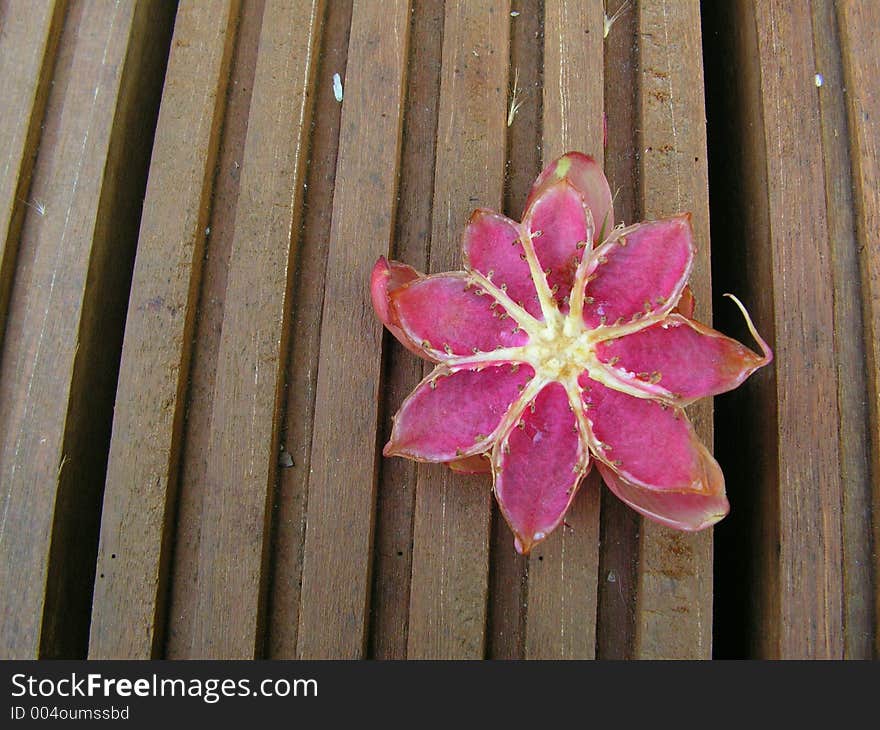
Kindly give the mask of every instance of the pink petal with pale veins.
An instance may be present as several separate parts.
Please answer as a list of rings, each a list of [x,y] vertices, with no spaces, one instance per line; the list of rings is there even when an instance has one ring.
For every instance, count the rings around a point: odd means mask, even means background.
[[[625,503],[646,517],[671,528],[689,531],[701,530],[718,522],[729,512],[729,504],[724,491],[723,477],[716,464],[711,473],[711,488],[705,493],[693,493],[661,492],[638,487],[619,476],[609,466],[597,461],[597,466],[608,488]]]
[[[568,311],[568,302],[574,281],[576,271],[585,251],[592,242],[591,224],[586,217],[590,214],[585,210],[585,202],[580,194],[566,179],[547,187],[531,205],[524,219],[524,225],[532,237],[532,242],[542,271],[546,273],[547,281],[556,300],[562,311]]]
[[[594,241],[601,241],[613,229],[614,221],[611,191],[601,166],[591,157],[578,152],[569,152],[549,164],[541,173],[533,185],[526,203],[526,211],[546,188],[561,180],[567,180],[583,197],[591,211],[594,224]]]
[[[408,349],[423,358],[437,360],[422,349],[419,344],[410,340],[400,328],[390,304],[390,298],[393,292],[408,283],[424,276],[412,267],[395,261],[387,261],[383,255],[377,261],[373,269],[371,277],[371,298],[375,313],[380,320],[391,333],[397,339]]]
[[[708,487],[702,448],[682,409],[666,406],[647,398],[638,398],[604,386],[585,375],[579,377],[579,385],[583,388],[582,397],[594,440],[592,446],[598,456],[612,466],[622,477],[639,486],[657,490],[688,491],[705,491]]]
[[[560,383],[550,383],[542,389],[533,402],[534,408],[526,406],[517,422],[509,424],[493,450],[493,462],[495,474],[495,492],[500,508],[516,537],[516,549],[524,554],[553,531],[562,520],[583,474],[588,454],[581,444],[576,422],[566,391]]]
[[[490,279],[492,283],[505,291],[509,297],[537,319],[543,315],[520,238],[520,229],[517,223],[501,215],[485,209],[478,209],[473,213],[465,230],[462,243],[465,267],[478,272]]]
[[[452,372],[442,364],[409,395],[394,418],[394,425],[390,439],[384,450],[386,456],[395,455],[408,457],[423,461],[442,462],[456,461],[490,448],[502,419],[534,373],[531,367],[506,364],[486,367],[481,370],[461,370]]]
[[[596,354],[602,362],[613,364],[614,369],[634,375],[630,382],[656,395],[670,395],[683,402],[690,402],[699,398],[725,392],[737,387],[754,371],[767,363],[766,359],[737,342],[708,327],[679,315],[671,314],[662,322],[623,337],[599,343],[596,348]]]
[[[435,275],[416,280],[394,292],[391,297],[392,307],[402,330],[409,339],[418,343],[436,358],[441,360],[451,356],[470,355],[477,351],[488,352],[501,347],[519,346],[527,342],[527,337],[517,324],[493,298],[478,287],[469,283],[465,274],[450,273]]]
[[[640,224],[613,238],[594,251],[598,264],[585,290],[584,321],[590,328],[634,321],[648,314],[665,314],[676,304],[690,275],[694,252],[689,214],[663,220]]]

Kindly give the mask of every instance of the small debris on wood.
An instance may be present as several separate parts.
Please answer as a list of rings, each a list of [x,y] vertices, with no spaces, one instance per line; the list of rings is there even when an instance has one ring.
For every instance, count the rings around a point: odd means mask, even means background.
[[[341,78],[339,73],[334,73],[333,78],[333,87],[334,97],[337,102],[342,102],[343,98],[343,87]]]

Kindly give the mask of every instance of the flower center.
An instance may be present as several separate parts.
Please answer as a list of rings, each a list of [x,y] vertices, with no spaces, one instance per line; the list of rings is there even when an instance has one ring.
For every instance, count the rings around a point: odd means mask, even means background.
[[[595,343],[586,330],[571,332],[570,327],[566,327],[563,317],[550,319],[531,341],[523,349],[524,358],[534,367],[537,376],[546,381],[560,381],[575,378],[597,361],[594,351]]]

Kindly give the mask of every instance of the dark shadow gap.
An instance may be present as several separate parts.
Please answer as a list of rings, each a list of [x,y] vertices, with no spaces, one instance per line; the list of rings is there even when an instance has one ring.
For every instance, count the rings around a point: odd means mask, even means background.
[[[79,332],[79,353],[72,376],[67,420],[79,426],[65,432],[55,509],[39,654],[41,658],[83,658],[87,656],[104,488],[121,351],[140,222],[177,4],[172,2],[137,6],[133,28],[139,28],[142,22],[151,29],[149,42],[132,37],[124,64],[137,72],[123,70],[109,146],[109,153],[101,188],[96,239],[103,236],[104,242],[95,244],[89,266]]]

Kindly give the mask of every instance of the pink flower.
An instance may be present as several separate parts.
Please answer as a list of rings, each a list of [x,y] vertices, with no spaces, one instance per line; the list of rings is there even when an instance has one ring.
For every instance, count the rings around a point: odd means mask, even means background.
[[[694,302],[687,285],[695,253],[689,214],[614,229],[610,187],[596,161],[574,151],[553,162],[538,177],[528,198],[522,224],[483,208],[473,212],[462,237],[464,271],[425,276],[407,265],[380,258],[373,270],[371,288],[375,312],[392,334],[410,350],[438,365],[403,402],[384,453],[429,462],[444,462],[454,469],[471,472],[492,471],[497,502],[515,535],[516,550],[526,553],[559,526],[583,478],[595,462],[607,486],[622,500],[648,518],[681,530],[699,530],[718,522],[729,510],[721,469],[695,434],[683,408],[694,400],[733,389],[773,357],[740,304],[751,332],[763,350],[763,356],[691,319]]]

